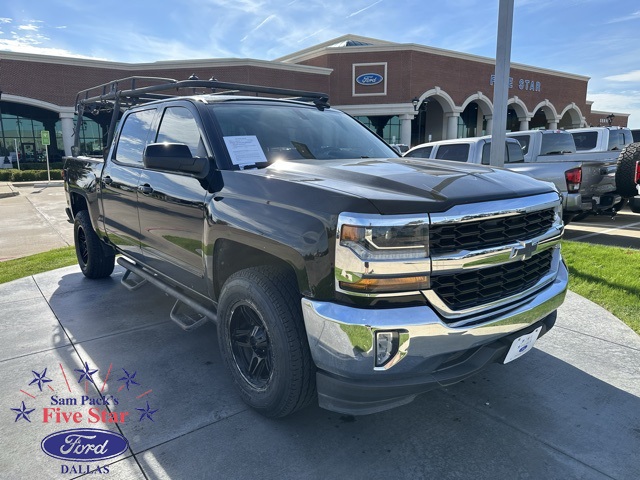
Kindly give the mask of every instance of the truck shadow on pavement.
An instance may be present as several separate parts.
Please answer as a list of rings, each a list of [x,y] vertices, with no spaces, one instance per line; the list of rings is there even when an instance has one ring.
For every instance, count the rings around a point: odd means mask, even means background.
[[[128,439],[131,452],[110,464],[111,472],[124,478],[139,477],[141,468],[148,478],[458,478],[640,478],[640,407],[638,371],[640,351],[630,347],[623,355],[627,365],[620,365],[621,373],[599,374],[615,368],[621,357],[611,354],[610,365],[585,366],[593,356],[590,348],[577,348],[570,331],[557,326],[526,356],[507,366],[495,365],[461,383],[421,395],[409,405],[370,416],[354,417],[328,412],[314,405],[282,420],[267,420],[247,407],[237,395],[218,352],[215,327],[210,325],[186,334],[168,319],[173,300],[149,285],[131,293],[118,283],[123,271],[118,269],[111,278],[99,281],[86,280],[74,266],[34,277],[59,324],[56,349],[47,353],[53,363],[64,365],[69,373],[85,364],[96,371],[93,396],[117,397],[118,401],[107,408],[115,412],[129,411],[125,422],[108,424],[104,428],[117,429]],[[565,350],[572,349],[577,366],[561,359]],[[605,346],[600,345],[602,357],[609,357]],[[81,387],[74,380],[73,391]]]

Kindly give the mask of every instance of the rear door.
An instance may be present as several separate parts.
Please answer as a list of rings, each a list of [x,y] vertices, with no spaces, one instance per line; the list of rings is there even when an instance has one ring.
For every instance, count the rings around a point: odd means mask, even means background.
[[[103,219],[106,232],[110,241],[126,254],[135,259],[140,259],[142,255],[140,241],[140,228],[137,203],[138,199],[137,189],[143,164],[143,151],[152,132],[156,114],[156,108],[150,108],[132,112],[123,119],[123,125],[111,154],[104,168],[101,179],[101,196],[104,215]]]
[[[142,249],[145,263],[151,267],[197,292],[206,294],[205,269],[205,248],[203,238],[206,219],[205,199],[207,192],[198,179],[186,174],[143,169],[139,180],[138,203]],[[204,142],[204,137],[197,110],[188,102],[173,102],[163,109],[156,136],[151,143],[160,143],[165,142],[186,144],[194,157],[210,157]]]

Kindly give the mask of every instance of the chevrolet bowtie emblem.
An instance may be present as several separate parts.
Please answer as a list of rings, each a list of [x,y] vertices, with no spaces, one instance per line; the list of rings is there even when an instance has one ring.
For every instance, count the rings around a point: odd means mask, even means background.
[[[532,257],[532,255],[536,252],[538,244],[537,242],[527,241],[525,242],[519,241],[519,246],[513,247],[510,256],[511,259],[522,260],[526,260]]]

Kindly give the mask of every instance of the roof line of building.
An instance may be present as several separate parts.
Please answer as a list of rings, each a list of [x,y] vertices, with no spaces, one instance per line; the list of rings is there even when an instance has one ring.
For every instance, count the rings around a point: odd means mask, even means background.
[[[130,71],[145,69],[163,70],[188,67],[193,68],[211,68],[245,66],[259,67],[279,70],[283,70],[324,75],[330,75],[333,70],[328,68],[273,61],[245,58],[203,59],[162,61],[142,63],[130,63],[72,57],[64,57],[36,54],[4,51],[0,51],[0,59],[58,64],[95,68],[114,69]]]
[[[476,55],[412,43],[399,43],[384,41],[377,39],[348,34],[279,58],[275,61],[290,63],[297,63],[327,54],[359,53],[409,50],[478,62],[495,65],[495,59]],[[584,81],[590,80],[589,76],[580,75],[517,63],[511,63],[511,67],[538,73],[547,74]],[[371,44],[359,46],[335,46],[336,44],[346,40],[354,40]]]

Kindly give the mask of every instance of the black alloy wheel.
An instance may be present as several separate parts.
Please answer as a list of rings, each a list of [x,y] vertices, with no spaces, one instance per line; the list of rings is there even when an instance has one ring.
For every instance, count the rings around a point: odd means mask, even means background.
[[[239,305],[232,311],[230,324],[231,348],[233,355],[233,359],[237,367],[247,382],[257,389],[264,389],[268,383],[272,374],[272,351],[267,328],[258,314],[250,305],[244,303]]]

